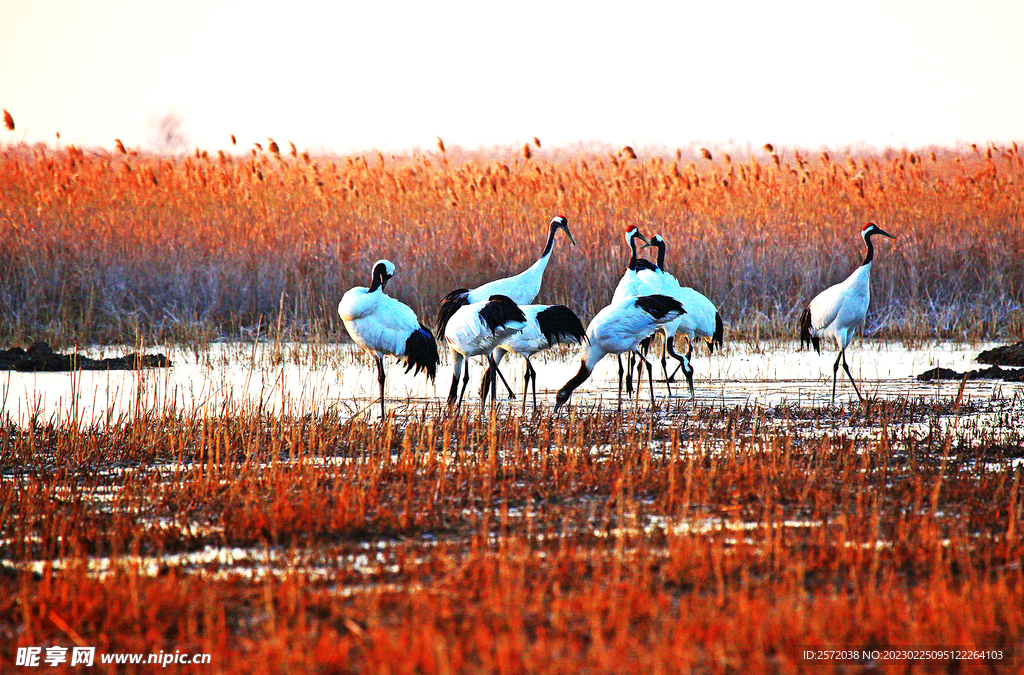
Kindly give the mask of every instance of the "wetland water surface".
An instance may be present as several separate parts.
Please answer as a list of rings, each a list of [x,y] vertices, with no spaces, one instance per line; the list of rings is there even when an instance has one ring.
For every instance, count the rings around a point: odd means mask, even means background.
[[[0,400],[6,420],[22,427],[32,421],[61,423],[73,420],[84,426],[114,423],[140,410],[207,415],[256,408],[270,413],[305,414],[329,410],[345,415],[376,414],[377,381],[372,363],[351,345],[256,344],[212,344],[207,352],[161,349],[175,364],[170,368],[138,371],[84,371],[69,373],[0,373]],[[828,405],[831,394],[831,367],[837,352],[799,351],[796,343],[762,348],[734,342],[721,353],[708,355],[702,343],[694,351],[696,405]],[[937,366],[962,371],[977,367],[974,356],[991,345],[967,346],[940,342],[912,348],[894,343],[858,341],[848,353],[848,362],[866,397],[951,397],[960,394],[959,381],[919,382],[915,376]],[[435,405],[441,411],[451,380],[451,364],[444,360],[434,383],[405,373],[395,359],[387,359],[387,409],[407,415]],[[579,368],[574,351],[536,356],[538,405],[549,411],[555,393]],[[592,377],[573,394],[572,403],[615,407],[617,400],[617,366],[614,356],[602,359]],[[1024,385],[993,380],[967,381],[963,391],[964,400],[1013,398],[1024,393]],[[502,370],[517,393],[516,402],[499,395],[502,405],[519,406],[524,360],[514,357],[503,362]],[[474,358],[464,405],[475,410],[479,405],[478,388],[483,366]],[[857,399],[841,368],[836,403]],[[660,365],[655,360],[655,395],[660,404],[668,400]],[[673,386],[672,406],[690,401],[681,374]],[[93,358],[116,355],[131,349],[88,351]],[[650,405],[646,381],[639,404]]]
[[[388,364],[388,417],[379,420],[372,363],[348,346],[216,345],[198,354],[171,350],[172,368],[138,372],[4,373],[2,398],[7,423],[0,435],[0,589],[29,609],[7,604],[7,626],[33,620],[37,634],[59,617],[88,641],[100,630],[115,645],[128,644],[137,633],[174,636],[174,647],[210,652],[188,627],[212,625],[224,645],[316,630],[350,649],[340,664],[369,644],[364,663],[401,663],[408,650],[378,651],[426,628],[423,644],[465,644],[479,633],[481,654],[493,648],[496,620],[536,653],[569,653],[597,637],[646,635],[636,654],[666,648],[664,662],[676,663],[678,645],[698,645],[715,631],[724,632],[737,664],[756,663],[768,651],[781,663],[798,664],[806,645],[986,645],[1020,653],[1024,443],[1024,385],[987,381],[920,383],[914,376],[936,366],[968,371],[978,349],[939,344],[917,349],[868,341],[850,354],[850,365],[869,401],[859,404],[849,383],[840,380],[836,406],[830,405],[832,352],[819,356],[788,345],[768,351],[733,343],[721,354],[695,357],[697,397],[668,397],[660,381],[653,411],[646,390],[617,409],[616,359],[606,358],[563,414],[551,415],[553,394],[579,367],[573,353],[537,360],[539,413],[521,414],[521,401],[502,400],[493,414],[481,414],[476,391],[482,367],[475,364],[462,415],[443,409],[452,369],[444,365],[433,384]],[[520,387],[522,362],[513,358],[504,371]],[[743,667],[735,672],[800,672],[800,668]],[[726,669],[681,668],[678,672],[730,672]]]

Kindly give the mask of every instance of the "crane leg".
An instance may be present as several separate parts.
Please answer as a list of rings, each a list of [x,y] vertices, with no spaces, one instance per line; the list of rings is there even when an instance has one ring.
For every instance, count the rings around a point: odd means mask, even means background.
[[[496,362],[492,361],[494,370],[500,378],[503,384],[504,384],[511,399],[514,399],[515,397],[513,390],[501,372]],[[494,394],[496,397],[496,381],[495,386]],[[493,380],[493,374],[492,377]]]
[[[486,391],[489,387],[489,382],[492,375],[489,363],[484,372],[481,383],[480,388],[480,395],[481,399],[486,400]]]
[[[490,380],[492,404],[496,404],[497,400],[497,379],[492,376]],[[500,376],[503,382],[505,381],[499,370],[497,365],[492,356],[488,355],[488,359],[490,367],[493,367],[494,371]],[[506,387],[508,386],[506,382]]]
[[[619,410],[621,410],[621,405],[623,382],[623,369],[621,357],[621,353],[617,355],[618,365],[618,392],[617,405]]]
[[[492,351],[492,357],[496,352],[498,356],[495,360],[495,368],[501,378],[502,382],[505,386],[510,399],[514,399],[515,395],[513,389],[509,384],[501,373],[499,367],[501,361],[507,353],[503,348],[499,347]]]
[[[494,366],[492,367],[489,360],[480,388],[480,394],[482,399],[486,400],[485,389],[490,386],[490,382],[494,375],[494,371],[496,370],[509,395],[509,398],[514,399],[515,395],[513,390],[501,372],[499,366],[506,352],[499,347],[491,352],[491,355],[497,354],[498,355],[494,360]]]
[[[673,342],[675,338],[668,338],[666,342],[666,346],[665,350],[675,359],[679,362],[676,370],[682,368],[687,381],[688,387],[692,398],[695,398],[693,380],[693,369],[690,365],[689,358],[692,353],[692,346],[690,347],[686,356],[681,355],[675,351]]]
[[[455,403],[458,392],[458,383],[464,359],[461,355],[455,355],[453,367],[453,379],[448,398],[448,406],[450,407]]]
[[[692,357],[692,341],[687,337],[687,344],[688,348],[685,356],[686,362],[688,365]],[[680,368],[683,368],[683,362],[681,359],[680,362],[676,367],[673,372],[670,376],[670,379],[673,381]],[[685,374],[685,367],[684,372]]]
[[[643,355],[636,351],[636,355],[646,367],[647,371],[651,398],[652,405],[654,405],[655,401],[653,389],[653,369],[651,364]],[[637,390],[638,396],[640,390],[642,387],[642,370],[638,362],[638,371]]]
[[[833,369],[833,377],[832,400],[833,405],[835,401],[836,386],[836,382],[838,369],[840,362],[843,358],[844,351],[841,349],[834,364]]]
[[[527,394],[529,387],[530,369],[530,365],[529,358],[527,358],[527,365],[526,370],[524,376],[524,387],[521,413],[525,415],[526,402]]]
[[[462,387],[461,388],[458,399],[458,407],[461,407],[461,405],[466,387],[467,387],[469,379],[469,374],[468,361],[465,365],[465,370],[464,370]]]
[[[383,418],[385,415],[384,396],[385,392],[385,371],[382,357],[379,355],[375,355],[375,359],[378,373],[378,380],[380,391],[380,395],[381,417]]]
[[[842,364],[851,382],[852,383],[860,401],[864,400],[850,371],[847,363],[845,357],[845,349],[841,351],[842,359]]]
[[[673,337],[666,336],[662,352],[661,359],[668,395],[670,397],[672,396],[671,387],[672,378],[669,377],[667,371],[667,362],[666,355],[671,354],[675,359],[679,360],[679,356],[675,352],[673,348]]]
[[[530,375],[532,392],[533,405],[535,411],[537,406],[536,389],[536,384],[537,374],[529,359],[527,359],[527,368]],[[526,394],[524,389],[524,408],[525,406],[525,398]]]
[[[627,397],[631,396],[634,390],[632,383],[632,375],[634,364],[634,357],[632,353],[630,353],[627,358]],[[637,372],[636,390],[637,400],[642,389],[642,367]]]

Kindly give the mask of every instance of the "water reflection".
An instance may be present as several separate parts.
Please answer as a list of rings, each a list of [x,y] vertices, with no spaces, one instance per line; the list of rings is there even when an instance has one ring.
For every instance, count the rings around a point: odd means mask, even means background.
[[[77,422],[84,426],[117,424],[142,412],[217,415],[253,409],[266,413],[301,415],[331,410],[347,415],[372,414],[377,378],[369,360],[352,346],[260,343],[213,344],[204,352],[160,347],[152,350],[167,353],[175,364],[171,368],[140,371],[86,371],[71,373],[0,373],[1,419],[17,424]],[[710,357],[701,345],[694,357],[696,404],[737,405],[828,405],[831,392],[831,355],[799,350],[794,342],[766,348],[736,342]],[[851,355],[851,368],[868,397],[947,397],[957,395],[960,382],[920,383],[913,377],[936,365],[962,371],[975,367],[975,354],[992,346],[936,343],[912,347],[886,342],[861,341]],[[387,397],[401,414],[412,414],[435,405],[440,414],[451,375],[451,363],[442,364],[435,383],[405,373],[393,359],[388,365]],[[554,392],[575,373],[579,364],[572,350],[535,357],[538,376],[538,396],[543,410],[550,410]],[[575,405],[617,406],[617,362],[609,356],[600,363],[592,377],[572,397]],[[1012,397],[1024,393],[1024,384],[973,380],[965,385],[964,399]],[[510,359],[502,367],[512,387],[522,386],[523,360]],[[840,381],[836,403],[856,400],[849,382]],[[100,358],[135,350],[131,348],[87,351],[88,356]],[[656,395],[663,402],[667,394],[656,363]],[[690,402],[683,386],[676,386],[672,404]],[[483,367],[475,362],[471,376],[477,383]],[[650,405],[646,395],[627,404]]]

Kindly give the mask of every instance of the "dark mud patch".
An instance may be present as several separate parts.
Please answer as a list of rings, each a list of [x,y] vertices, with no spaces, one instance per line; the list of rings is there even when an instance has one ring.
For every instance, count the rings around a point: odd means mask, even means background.
[[[13,370],[23,372],[59,372],[75,370],[132,370],[146,368],[166,368],[172,365],[170,359],[163,354],[143,354],[131,353],[121,357],[94,359],[78,354],[62,354],[55,352],[44,342],[35,342],[28,350],[18,347],[0,351],[0,370]]]
[[[999,366],[1024,367],[1024,341],[1020,341],[1012,345],[1008,345],[995,348],[981,352],[977,358],[977,362]]]
[[[961,380],[966,376],[967,380],[997,379],[1010,382],[1024,382],[1024,368],[1011,368],[1005,369],[997,365],[988,368],[970,371],[963,373],[950,369],[937,367],[920,374],[916,377],[920,381],[949,380]]]

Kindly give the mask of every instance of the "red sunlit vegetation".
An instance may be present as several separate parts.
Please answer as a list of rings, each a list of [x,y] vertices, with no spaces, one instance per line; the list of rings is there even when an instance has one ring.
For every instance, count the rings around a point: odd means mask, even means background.
[[[201,340],[280,323],[292,338],[343,336],[333,310],[344,289],[365,283],[371,261],[387,256],[401,269],[393,290],[424,317],[448,291],[519,271],[537,259],[546,223],[558,212],[567,216],[581,246],[558,246],[540,300],[568,304],[587,318],[607,302],[626,259],[620,234],[627,223],[668,238],[670,267],[682,281],[716,301],[733,336],[791,336],[803,305],[819,290],[847,275],[862,255],[858,231],[870,219],[900,238],[882,252],[873,275],[875,299],[867,330],[882,337],[977,339],[1022,336],[1024,162],[1016,145],[973,149],[802,154],[769,146],[741,158],[723,152],[668,156],[592,150],[541,150],[538,141],[530,152],[462,153],[443,146],[430,154],[312,157],[293,148],[238,156],[200,152],[180,159],[126,152],[10,146],[0,154],[0,276],[1,339],[69,343]]]
[[[0,630],[9,637],[0,660],[22,645],[72,644],[61,622],[103,652],[208,652],[221,672],[578,672],[818,672],[800,656],[804,648],[940,644],[1018,650],[1024,622],[1022,470],[1009,462],[1023,444],[1019,411],[981,431],[938,432],[940,418],[985,412],[949,403],[898,400],[857,406],[849,423],[876,432],[864,441],[823,430],[837,423],[833,410],[705,408],[619,415],[579,410],[573,420],[469,416],[373,425],[331,417],[281,418],[245,413],[225,418],[140,418],[106,432],[48,426],[6,431],[0,449],[0,552]],[[240,558],[189,562],[186,556],[212,550],[239,551]],[[1006,662],[962,664],[965,672],[1012,672]],[[923,421],[933,434],[906,425]]]

